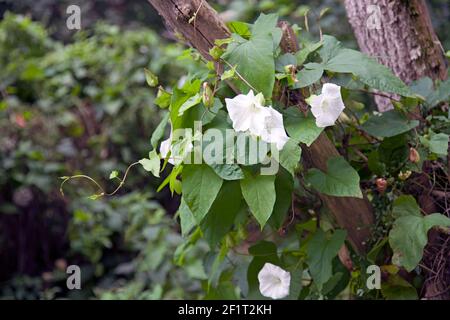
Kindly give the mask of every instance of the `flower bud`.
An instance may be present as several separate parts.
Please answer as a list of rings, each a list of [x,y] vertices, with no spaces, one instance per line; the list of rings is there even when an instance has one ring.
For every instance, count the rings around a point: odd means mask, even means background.
[[[202,101],[205,106],[206,107],[208,108],[212,106],[214,101],[214,97],[213,92],[206,81],[203,84]]]
[[[376,179],[376,184],[378,192],[382,194],[384,193],[386,189],[388,184],[387,181],[383,178],[380,178]]]
[[[420,162],[420,155],[416,149],[412,147],[410,149],[409,155],[409,159],[412,163],[416,163]]]

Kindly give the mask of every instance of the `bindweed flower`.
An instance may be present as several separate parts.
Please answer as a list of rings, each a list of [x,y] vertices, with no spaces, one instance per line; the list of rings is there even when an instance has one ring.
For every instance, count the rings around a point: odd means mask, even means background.
[[[232,99],[226,98],[225,100],[227,109],[232,122],[233,129],[238,132],[243,132],[247,131],[259,137],[264,129],[265,118],[268,116],[267,110],[261,105],[265,102],[262,94],[255,95],[251,89],[247,95],[241,94],[238,95]]]
[[[169,137],[169,138],[161,142],[160,147],[160,154],[162,159],[165,159],[167,156],[171,147],[172,139],[172,137]],[[174,164],[174,160],[171,156],[168,160],[169,163]]]
[[[268,297],[274,299],[280,299],[284,298],[289,295],[291,277],[290,273],[277,266],[270,263],[265,263],[265,264],[258,274],[259,286],[260,291],[263,296]]]
[[[411,147],[409,153],[409,160],[413,163],[419,163],[420,161],[420,155],[418,151],[415,148]]]
[[[325,83],[322,88],[322,93],[319,95],[311,95],[306,101],[311,107],[312,113],[316,119],[316,125],[319,127],[325,127],[334,125],[336,121],[339,117],[345,107],[342,98],[340,90],[340,86],[330,83]]]
[[[191,152],[193,148],[192,142],[186,138],[182,140],[178,141],[172,145],[172,133],[169,138],[161,142],[160,147],[160,155],[162,159],[165,159],[170,151],[170,157],[168,158],[168,162],[173,165],[178,165],[184,160],[185,156]]]
[[[232,122],[233,129],[238,132],[245,132],[247,131],[256,136],[261,137],[262,140],[268,143],[274,143],[279,151],[281,150],[289,138],[286,134],[283,123],[283,119],[281,114],[270,106],[268,107],[263,106],[264,102],[264,98],[261,93],[255,96],[251,89],[247,95],[241,94],[231,99],[225,99],[227,109]]]
[[[269,114],[265,119],[265,127],[261,135],[262,140],[268,143],[274,143],[279,151],[281,150],[289,139],[285,131],[283,121],[282,115],[276,110],[269,106],[267,109]]]

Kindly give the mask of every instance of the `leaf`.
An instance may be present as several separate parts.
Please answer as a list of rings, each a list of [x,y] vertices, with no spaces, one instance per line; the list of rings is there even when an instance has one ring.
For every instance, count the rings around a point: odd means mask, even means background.
[[[115,170],[110,173],[109,179],[113,179],[118,177],[119,172],[116,170]]]
[[[155,177],[159,177],[160,165],[160,158],[158,154],[154,148],[149,154],[149,159],[144,158],[144,159],[139,160],[139,162],[145,170],[152,173]]]
[[[409,155],[408,139],[407,134],[402,134],[392,137],[384,138],[377,150],[379,155],[379,159],[385,166],[388,170],[386,171],[395,170],[400,166]]]
[[[202,98],[200,93],[196,93],[196,94],[188,99],[182,104],[178,110],[178,116],[182,116],[184,113],[184,112],[197,105],[200,103]]]
[[[309,146],[315,141],[325,128],[320,128],[316,126],[315,119],[311,113],[306,116],[300,111],[296,108],[291,107],[285,111],[284,115],[285,128],[289,136],[293,139]]]
[[[427,101],[430,107],[433,107],[438,105],[443,102],[450,101],[450,81],[448,78],[447,80],[440,83],[437,89],[433,92],[427,97]]]
[[[170,113],[168,112],[166,112],[163,117],[161,121],[156,128],[153,133],[151,137],[151,145],[156,149],[160,141],[164,135],[165,131],[165,129],[169,120]]]
[[[196,226],[196,222],[194,217],[192,213],[186,203],[184,199],[185,198],[181,198],[180,206],[178,210],[180,219],[181,233],[183,237],[187,236],[192,229]]]
[[[412,129],[419,125],[419,121],[415,120],[409,120],[406,116],[399,112],[395,110],[391,110],[386,112],[372,116],[362,125],[362,129],[368,133],[373,136],[382,137],[391,137],[407,132]]]
[[[166,108],[170,105],[171,99],[171,94],[165,90],[160,86],[158,90],[157,95],[154,101],[155,104],[161,108]]]
[[[223,73],[221,76],[221,80],[223,81],[227,79],[231,78],[235,76],[236,68],[236,66],[232,67],[234,68],[229,69],[224,72]]]
[[[252,37],[255,37],[264,36],[273,32],[277,25],[278,19],[278,15],[276,14],[267,14],[261,13],[260,15],[254,23],[252,27]]]
[[[361,81],[370,87],[385,92],[396,93],[400,95],[409,97],[414,95],[406,84],[394,75],[390,69],[379,63],[374,59],[365,55],[358,51],[350,49],[342,48],[341,44],[336,38],[326,35],[323,38],[324,44],[322,48],[319,52],[322,58],[325,70],[341,73],[351,73],[358,77]]]
[[[223,179],[226,180],[239,180],[244,178],[244,174],[242,170],[238,164],[220,164],[208,163],[209,166],[213,169],[215,173]]]
[[[410,195],[400,195],[395,201],[394,200],[392,213],[394,218],[399,218],[405,216],[413,216],[422,217],[422,215],[420,211],[420,207],[418,206],[414,197]]]
[[[88,196],[88,199],[96,201],[94,200],[96,200],[102,197],[102,195],[98,194],[94,194],[90,196]]]
[[[169,187],[173,195],[174,187],[176,187],[177,189],[177,193],[181,193],[182,192],[178,192],[178,186],[176,184],[175,186],[177,180],[177,177],[181,172],[183,168],[183,166],[181,165],[174,167],[171,172],[164,180],[157,189],[157,192],[160,192],[168,183],[169,185]]]
[[[255,23],[252,29],[252,36],[247,40],[238,35],[233,35],[234,42],[228,46],[223,58],[236,68],[239,74],[254,88],[259,92],[262,92],[265,97],[271,97],[275,80],[275,76],[274,47],[281,38],[280,28],[276,28],[277,16],[274,14],[267,15],[261,14]],[[242,92],[246,93],[251,89],[247,84],[242,81],[238,81],[238,87]]]
[[[179,111],[183,104],[190,98],[200,92],[201,82],[200,78],[195,80],[190,80],[185,83],[181,89],[177,88],[173,88],[173,93],[171,98],[170,111],[170,121],[172,126],[172,130],[175,130],[179,128],[188,128],[193,124],[193,120],[186,116],[186,114],[182,117],[179,116]],[[201,101],[201,94],[200,99]]]
[[[345,230],[336,230],[331,237],[327,237],[326,233],[320,229],[318,229],[308,244],[307,253],[307,260],[309,267],[309,271],[317,287],[321,290],[323,285],[332,277],[332,264],[333,258],[337,255],[339,250],[344,243],[347,234]]]
[[[428,240],[427,234],[430,229],[435,226],[450,226],[450,219],[442,214],[436,213],[423,217],[418,217],[413,215],[401,217],[395,220],[393,227],[389,234],[389,242],[394,252],[398,257],[399,264],[404,267],[408,271],[412,271],[419,263],[422,258],[424,248]]]
[[[291,276],[291,280],[289,290],[289,295],[284,299],[289,300],[298,300],[300,293],[302,289],[303,271],[303,258],[301,258],[295,253],[283,252],[280,258],[283,269],[289,272]]]
[[[273,52],[273,44],[272,37],[269,35],[252,38],[249,40],[242,39],[238,44],[233,43],[229,45],[227,51],[223,56],[231,65],[236,66],[238,73],[259,92],[262,92],[265,97],[271,97],[274,83],[275,81],[275,66]],[[247,84],[242,81],[238,81],[239,89],[245,93],[251,89]]]
[[[156,87],[158,84],[158,79],[156,75],[154,74],[149,70],[145,68],[144,67],[144,71],[147,84],[151,87]]]
[[[253,176],[248,173],[244,179],[240,180],[242,192],[244,198],[254,216],[261,226],[262,229],[270,217],[272,213],[276,198],[275,187],[275,175],[261,175]]]
[[[329,158],[327,162],[327,174],[315,168],[309,170],[305,177],[306,181],[312,185],[317,191],[327,195],[341,197],[351,197],[362,198],[362,195],[359,184],[360,179],[358,174],[347,162],[342,156]]]
[[[247,299],[265,299],[260,293],[259,288],[258,274],[263,267],[265,263],[271,263],[276,265],[280,265],[279,258],[277,254],[277,249],[276,245],[272,242],[266,241],[261,241],[249,248],[249,253],[254,257],[250,263],[247,270],[247,279],[249,288],[249,293]]]
[[[183,168],[182,177],[183,182],[182,185],[182,191],[185,201],[198,223],[200,223],[207,214],[218,194],[222,185],[223,181],[210,167],[205,164],[200,165],[188,165]]]
[[[382,162],[380,160],[380,155],[378,150],[374,150],[369,154],[368,159],[368,167],[372,172],[378,176],[382,176],[385,174],[386,170],[386,165]]]
[[[316,43],[307,45],[303,48],[296,54],[297,64],[297,65],[302,66],[310,54],[318,50],[323,44],[323,42],[321,41]]]
[[[210,209],[202,224],[202,229],[204,232],[204,236],[212,248],[220,242],[224,236],[228,233],[232,226],[236,217],[240,210],[242,197],[239,182],[235,181],[228,181],[223,183],[222,187]]]
[[[296,81],[293,87],[296,88],[301,88],[309,86],[315,83],[320,80],[324,71],[324,68],[322,64],[314,63],[309,63],[304,66],[304,68],[297,73],[297,80],[299,81]]]
[[[295,56],[290,53],[286,53],[276,58],[275,65],[276,71],[283,73],[287,72],[286,71],[285,67],[288,66],[296,66],[296,60]]]
[[[213,131],[205,130],[202,141],[202,153],[204,162],[210,166],[215,172],[218,175],[225,180],[239,180],[244,178],[244,174],[238,163],[229,163],[234,161],[231,161],[227,157],[231,154],[235,154],[234,135],[229,135],[225,129],[228,129],[228,123],[226,128],[218,129],[221,131],[218,132],[216,126]],[[220,135],[213,134],[210,136],[210,132],[220,133]]]
[[[293,176],[286,170],[281,169],[276,176],[275,183],[276,196],[276,200],[274,205],[273,212],[269,220],[270,225],[277,229],[281,227],[287,216],[292,204],[292,193],[294,189],[294,183]]]
[[[389,275],[388,280],[381,284],[381,292],[384,297],[388,300],[418,300],[418,295],[416,289],[408,282],[402,278],[398,275]]]
[[[219,60],[221,56],[223,53],[223,49],[217,46],[213,46],[209,51],[210,56],[215,60]]]
[[[331,9],[328,7],[326,7],[322,9],[319,14],[319,19],[326,15]]]
[[[230,32],[235,33],[246,39],[250,38],[251,34],[249,26],[249,24],[247,23],[242,22],[238,21],[234,21],[227,23],[228,29],[229,27]]]
[[[209,274],[208,279],[208,292],[213,287],[218,285],[219,280],[223,279],[223,274],[222,273],[226,267],[226,263],[225,259],[228,253],[229,249],[228,245],[227,245],[226,241],[222,241],[219,252],[209,252],[206,257],[204,261],[205,268]]]
[[[394,202],[393,211],[393,215],[397,218],[394,223],[393,227],[389,234],[389,243],[394,253],[398,258],[399,265],[404,267],[408,271],[412,271],[419,263],[422,258],[424,248],[428,240],[427,234],[430,229],[435,226],[450,226],[450,219],[442,214],[436,213],[425,216],[420,215],[420,209],[412,196],[401,196]]]
[[[295,172],[295,170],[297,167],[301,158],[301,153],[302,151],[300,147],[297,142],[293,139],[289,139],[282,149],[279,154],[279,161],[282,167],[283,167],[287,170],[294,176]]]
[[[415,94],[420,96],[421,97],[425,100],[433,93],[433,82],[431,78],[427,77],[424,77],[414,81],[410,84],[410,88]]]
[[[429,143],[429,147],[430,151],[439,155],[447,155],[448,153],[449,135],[444,133],[440,133],[438,134],[433,134],[430,139]]]

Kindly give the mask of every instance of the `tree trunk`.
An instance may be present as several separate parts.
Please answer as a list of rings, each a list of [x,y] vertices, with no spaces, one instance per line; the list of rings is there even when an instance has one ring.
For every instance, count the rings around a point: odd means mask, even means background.
[[[349,20],[352,26],[359,45],[362,51],[376,58],[383,64],[387,66],[400,78],[405,82],[409,83],[422,77],[427,76],[434,80],[447,78],[447,65],[442,46],[434,32],[428,10],[424,0],[412,0],[408,1],[400,0],[344,0]],[[446,259],[440,256],[443,251],[448,250],[450,239],[448,235],[441,235],[437,230],[431,230],[429,236],[430,240],[424,258],[424,262],[434,267],[434,261],[442,260],[445,269]],[[428,299],[448,299],[449,295],[448,288],[448,282],[438,280],[437,274],[442,271],[440,267],[437,271],[425,272],[427,276],[424,286],[424,297]],[[418,197],[419,203],[423,211],[427,213],[437,212],[434,208],[430,210],[425,203],[435,203],[429,194],[422,195],[429,198]],[[375,97],[379,111],[389,110],[392,106],[388,98]],[[432,185],[430,180],[428,185]]]
[[[216,11],[204,0],[148,0],[163,18],[170,29],[179,34],[203,55],[206,59],[211,60],[209,53],[209,49],[214,46],[214,40],[219,39],[227,38],[231,35],[226,26],[220,18]],[[370,234],[370,228],[373,223],[373,218],[372,209],[369,202],[365,199],[349,198],[343,198],[324,196],[321,198],[335,217],[339,225],[348,231],[348,239],[357,253],[362,253],[366,251],[365,244]],[[326,163],[329,158],[338,155],[336,148],[328,138],[325,133],[324,132],[310,148],[303,148],[305,158],[310,160],[310,164],[326,172]],[[221,67],[216,64],[216,68]]]
[[[428,76],[433,79],[447,79],[447,67],[443,49],[433,29],[425,0],[345,0],[345,5],[349,21],[352,26],[360,48],[364,52],[378,59],[378,61],[388,67],[401,79],[407,84],[422,77]],[[392,107],[389,99],[377,96],[376,101],[380,111],[386,111]]]

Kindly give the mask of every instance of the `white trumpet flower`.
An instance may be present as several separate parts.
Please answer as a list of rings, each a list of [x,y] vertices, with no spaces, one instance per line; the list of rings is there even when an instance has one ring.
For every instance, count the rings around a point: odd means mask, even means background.
[[[284,298],[289,295],[291,277],[290,273],[277,266],[270,263],[265,263],[265,264],[258,274],[259,285],[259,289],[262,295],[274,299],[280,299]]]
[[[330,83],[325,83],[322,88],[322,93],[319,95],[311,95],[306,101],[311,107],[312,113],[316,119],[316,125],[319,127],[325,127],[334,125],[336,121],[339,117],[345,107],[342,98],[340,90],[340,86]]]
[[[172,145],[172,133],[167,140],[161,141],[160,148],[160,155],[162,159],[165,159],[170,151],[170,156],[168,159],[168,163],[175,165],[179,164],[184,160],[185,156],[191,152],[193,148],[193,145],[191,141],[185,138],[179,141]]]
[[[274,143],[277,149],[281,150],[289,139],[285,131],[283,121],[282,115],[277,111],[270,106],[267,108],[269,115],[265,119],[265,128],[263,131],[261,136],[262,140],[268,143]]]
[[[227,98],[225,100],[227,109],[232,122],[233,129],[238,132],[240,131],[244,132],[247,131],[259,137],[264,129],[265,118],[266,118],[268,114],[266,109],[261,105],[265,102],[262,94],[255,95],[251,89],[247,95],[240,94],[231,99]]]
[[[255,96],[251,89],[247,95],[240,94],[231,99],[227,98],[225,99],[226,105],[232,124],[234,130],[238,132],[240,131],[245,132],[247,131],[251,134],[261,137],[262,140],[268,143],[274,143],[279,151],[281,150],[289,138],[286,134],[283,123],[283,119],[281,114],[270,106],[268,107],[263,106],[264,102],[264,98],[261,93]]]

